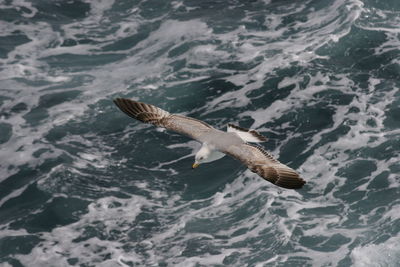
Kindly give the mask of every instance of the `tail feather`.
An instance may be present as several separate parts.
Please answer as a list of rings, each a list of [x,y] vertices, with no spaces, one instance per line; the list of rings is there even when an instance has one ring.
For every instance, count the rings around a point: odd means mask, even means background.
[[[267,138],[256,131],[252,129],[248,129],[237,126],[232,124],[228,124],[227,131],[228,132],[233,132],[237,134],[243,141],[248,142],[254,142],[256,143],[263,142],[267,141]]]

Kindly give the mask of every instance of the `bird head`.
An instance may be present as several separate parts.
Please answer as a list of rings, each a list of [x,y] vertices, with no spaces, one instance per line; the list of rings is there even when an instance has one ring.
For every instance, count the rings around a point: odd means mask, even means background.
[[[196,168],[202,163],[208,162],[207,160],[210,154],[210,150],[205,146],[204,146],[196,153],[195,157],[195,161],[192,166],[193,169]]]

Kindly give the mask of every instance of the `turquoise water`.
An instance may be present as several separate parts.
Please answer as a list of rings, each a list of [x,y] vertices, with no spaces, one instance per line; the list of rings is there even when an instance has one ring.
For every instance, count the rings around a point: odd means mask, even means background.
[[[0,1],[0,266],[397,266],[400,261],[400,90],[400,2],[367,0],[271,1],[267,0],[161,1],[150,0],[136,1],[48,1]],[[192,170],[191,165],[199,144],[181,135],[161,131],[133,120],[118,110],[111,100],[116,97],[126,97],[157,105],[166,110],[201,119],[218,128],[224,128],[229,122],[256,129],[270,139],[264,146],[281,161],[298,171],[308,183],[300,190],[284,190],[265,181],[228,157]]]

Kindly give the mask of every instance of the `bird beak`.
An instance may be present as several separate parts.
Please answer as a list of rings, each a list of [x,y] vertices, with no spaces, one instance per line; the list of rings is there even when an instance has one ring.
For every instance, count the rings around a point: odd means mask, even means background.
[[[192,166],[192,170],[193,169],[197,168],[200,164],[195,162]]]

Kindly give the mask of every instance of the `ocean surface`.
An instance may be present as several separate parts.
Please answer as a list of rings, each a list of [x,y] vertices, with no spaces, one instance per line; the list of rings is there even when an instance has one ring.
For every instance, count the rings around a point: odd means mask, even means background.
[[[173,1],[149,0],[0,0],[0,266],[296,266],[400,266],[400,1],[396,0],[177,0]],[[135,121],[121,112],[111,101],[116,97],[125,97],[156,105],[168,111],[197,118],[223,130],[228,123],[256,129],[270,139],[262,145],[282,162],[297,170],[308,183],[300,190],[285,190],[265,181],[230,157],[192,169],[194,155],[201,145],[183,136]]]

